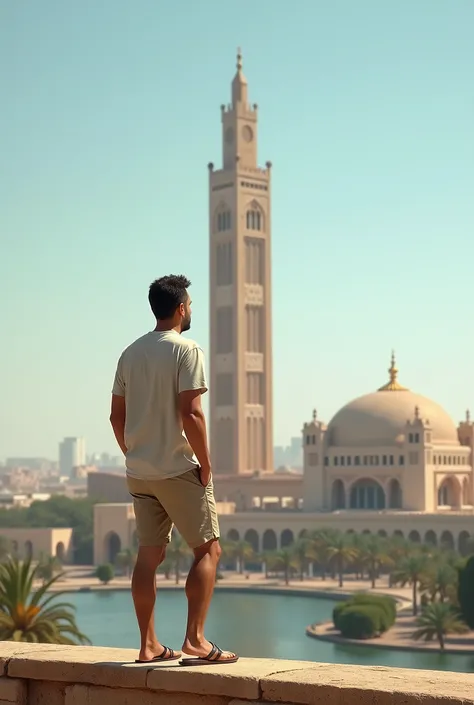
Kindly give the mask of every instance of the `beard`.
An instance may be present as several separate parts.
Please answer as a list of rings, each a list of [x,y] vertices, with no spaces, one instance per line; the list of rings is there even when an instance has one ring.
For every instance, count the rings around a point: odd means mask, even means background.
[[[189,315],[182,319],[181,330],[181,332],[185,332],[189,330],[191,327],[191,316]]]

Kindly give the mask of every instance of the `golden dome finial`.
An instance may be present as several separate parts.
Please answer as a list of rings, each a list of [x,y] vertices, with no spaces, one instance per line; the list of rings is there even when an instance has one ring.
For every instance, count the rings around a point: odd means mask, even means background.
[[[398,370],[396,366],[395,353],[392,349],[391,361],[391,365],[388,371],[389,373],[389,382],[377,390],[380,391],[407,391],[407,388],[400,385],[397,379],[398,374]]]

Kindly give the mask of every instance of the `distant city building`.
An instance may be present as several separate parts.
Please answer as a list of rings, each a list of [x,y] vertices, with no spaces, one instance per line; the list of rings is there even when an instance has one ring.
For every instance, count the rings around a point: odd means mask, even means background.
[[[290,439],[290,445],[285,447],[283,446],[276,446],[274,449],[274,460],[275,468],[288,467],[295,469],[302,470],[303,466],[303,453],[301,437],[294,437]]]
[[[46,458],[34,457],[10,457],[6,459],[5,465],[10,467],[26,468],[32,470],[36,470],[42,473],[53,472],[57,467],[57,463]]]
[[[66,437],[59,445],[59,469],[60,475],[70,477],[72,476],[73,468],[77,466],[82,466],[86,464],[85,441],[84,437]]]

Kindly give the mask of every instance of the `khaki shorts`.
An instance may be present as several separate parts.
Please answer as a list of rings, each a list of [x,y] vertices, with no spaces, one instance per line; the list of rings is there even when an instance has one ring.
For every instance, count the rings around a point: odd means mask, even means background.
[[[201,483],[198,469],[193,469],[179,476],[162,480],[149,480],[127,477],[128,489],[133,498],[139,546],[162,546],[170,541],[173,525],[175,525],[181,536],[191,548],[196,548],[214,539],[219,539],[219,526],[212,479],[205,488]]]

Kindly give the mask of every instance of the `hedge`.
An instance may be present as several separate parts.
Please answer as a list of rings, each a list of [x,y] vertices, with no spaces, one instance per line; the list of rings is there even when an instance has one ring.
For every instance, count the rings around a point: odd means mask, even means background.
[[[394,599],[388,596],[375,595],[364,593],[358,593],[346,601],[336,605],[333,610],[333,623],[335,628],[340,631],[343,636],[350,636],[344,632],[360,634],[362,636],[352,636],[349,638],[368,638],[365,633],[378,634],[385,632],[394,624],[396,616],[396,604]],[[362,614],[361,618],[353,617],[357,613]],[[350,616],[346,621],[345,617],[348,611]],[[371,620],[369,628],[367,620]]]
[[[386,618],[384,613],[378,606],[360,605],[347,606],[339,616],[339,620],[341,635],[346,638],[357,639],[365,639],[372,638],[381,634],[384,630],[383,623]]]
[[[385,613],[389,622],[389,626],[391,626],[395,623],[397,611],[396,608],[396,602],[391,596],[373,595],[365,593],[359,593],[353,596],[352,600],[352,604],[376,605],[380,607]]]

